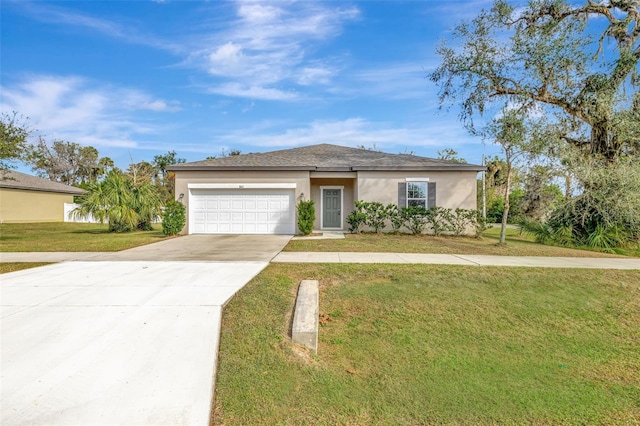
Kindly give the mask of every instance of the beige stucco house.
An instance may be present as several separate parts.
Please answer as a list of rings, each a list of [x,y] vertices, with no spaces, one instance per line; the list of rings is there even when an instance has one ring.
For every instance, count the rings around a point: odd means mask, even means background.
[[[174,165],[168,168],[175,172],[176,197],[187,206],[187,224],[183,232],[191,234],[247,233],[252,234],[296,234],[296,203],[301,200],[314,200],[316,209],[315,230],[347,230],[346,216],[354,209],[354,200],[377,201],[385,204],[435,206],[476,209],[476,183],[477,173],[484,170],[483,166],[459,163],[404,154],[393,154],[326,144],[263,153],[247,154]]]
[[[0,223],[43,222],[64,222],[64,203],[73,203],[73,197],[85,193],[82,189],[14,171],[6,171],[0,178]]]

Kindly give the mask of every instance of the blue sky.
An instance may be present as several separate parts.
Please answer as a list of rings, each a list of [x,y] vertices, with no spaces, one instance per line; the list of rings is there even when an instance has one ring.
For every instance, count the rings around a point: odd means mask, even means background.
[[[96,147],[102,156],[110,156],[120,168],[173,150],[191,162],[235,148],[247,153],[324,143],[373,147],[392,153],[410,151],[434,158],[439,149],[451,147],[470,162],[479,163],[483,153],[494,156],[500,149],[468,135],[457,119],[458,110],[438,111],[437,88],[426,76],[440,62],[434,49],[456,23],[473,18],[490,1],[283,1],[260,2],[238,1],[19,1],[1,1],[1,111],[15,111],[29,118],[31,125],[48,140],[60,139]]]

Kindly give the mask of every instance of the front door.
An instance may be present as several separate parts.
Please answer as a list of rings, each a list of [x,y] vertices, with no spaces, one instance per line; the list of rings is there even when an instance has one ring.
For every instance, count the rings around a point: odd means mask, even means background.
[[[322,224],[323,228],[335,228],[339,229],[342,228],[341,210],[342,208],[341,204],[342,198],[341,189],[322,189],[323,205],[323,222]]]

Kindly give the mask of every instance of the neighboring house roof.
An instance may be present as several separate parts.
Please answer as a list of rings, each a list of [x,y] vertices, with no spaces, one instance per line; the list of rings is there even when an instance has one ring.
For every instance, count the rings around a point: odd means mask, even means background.
[[[79,188],[56,182],[30,175],[14,171],[9,170],[2,173],[0,173],[0,188],[6,188],[28,190],[61,193],[66,193],[76,195],[80,195],[86,192],[86,191]]]
[[[460,163],[405,154],[392,154],[359,148],[353,148],[328,144],[320,144],[303,147],[262,153],[246,154],[173,165],[167,169],[174,171],[193,170],[302,170],[315,171],[370,171],[377,170],[382,171],[401,170],[440,171],[482,171],[486,169],[484,166]]]

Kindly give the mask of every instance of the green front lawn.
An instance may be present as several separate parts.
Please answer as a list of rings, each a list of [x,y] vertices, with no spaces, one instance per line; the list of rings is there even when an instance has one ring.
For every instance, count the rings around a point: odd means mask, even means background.
[[[0,252],[102,252],[119,251],[138,246],[160,241],[166,237],[162,233],[160,225],[155,225],[153,231],[139,231],[128,233],[109,233],[107,224],[91,224],[56,222],[50,223],[0,224]]]
[[[30,263],[22,262],[0,262],[0,274],[22,270],[46,265],[51,264],[44,262],[28,262]]]
[[[530,256],[585,257],[618,257],[618,256],[599,252],[539,244],[527,235],[521,235],[517,229],[507,229],[507,245],[499,245],[499,228],[486,231],[481,239],[468,237],[421,235],[374,233],[346,234],[344,239],[292,240],[283,251],[338,252],[389,252],[412,253],[458,254],[491,255]]]
[[[214,424],[347,424],[351,425],[388,424],[576,424],[635,424],[640,417],[640,326],[640,272],[634,271],[443,266],[418,265],[272,264],[237,294],[224,310],[216,396],[213,417]],[[320,311],[324,324],[320,330],[318,356],[290,343],[290,322],[299,280],[315,278],[321,281]]]

